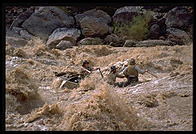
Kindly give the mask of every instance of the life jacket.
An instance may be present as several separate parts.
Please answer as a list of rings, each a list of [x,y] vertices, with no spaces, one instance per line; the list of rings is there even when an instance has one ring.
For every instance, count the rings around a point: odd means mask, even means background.
[[[127,77],[138,77],[138,71],[135,69],[135,65],[128,65],[126,71],[125,69],[124,75]]]

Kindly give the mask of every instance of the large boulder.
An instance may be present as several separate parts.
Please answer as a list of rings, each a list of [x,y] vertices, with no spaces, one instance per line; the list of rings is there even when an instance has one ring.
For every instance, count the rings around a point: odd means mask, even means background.
[[[48,37],[52,32],[55,29],[59,27],[71,27],[73,26],[75,22],[73,17],[72,16],[68,16],[64,11],[56,7],[41,7],[33,13],[22,25],[23,28],[27,29],[27,31],[36,36],[37,36],[46,41]]]
[[[133,18],[134,17],[138,15],[142,14],[142,7],[140,6],[126,6],[124,7],[118,8],[114,14],[113,17],[112,16],[114,22],[119,23],[127,24],[131,22]]]
[[[111,23],[111,17],[105,12],[101,10],[91,9],[93,10],[89,10],[81,14],[77,14],[75,17],[76,21],[76,24],[81,28],[82,32],[82,34],[86,37],[98,37],[106,35],[107,33],[111,33],[111,27],[110,27],[107,25]]]
[[[193,17],[189,12],[187,8],[183,7],[176,7],[174,8],[167,13],[165,17],[166,19],[166,24],[168,28],[172,27],[173,28],[177,28],[185,30],[189,27],[190,24],[192,24]]]
[[[166,30],[168,35],[168,39],[174,42],[179,45],[185,45],[191,43],[189,42],[193,42],[192,41],[189,36],[185,31],[175,28],[169,28]]]
[[[159,18],[152,17],[151,21],[149,23],[149,29],[148,38],[153,39],[157,39],[161,36],[165,36],[166,31],[166,27],[167,27],[165,23],[165,20],[167,19],[163,18],[164,17],[157,19]]]
[[[81,14],[77,14],[75,17],[77,23],[81,21],[84,17],[88,16],[89,17],[94,17],[98,19],[104,23],[108,24],[111,23],[111,17],[105,12],[101,10],[91,9],[93,10],[89,10]]]
[[[109,26],[105,23],[94,17],[89,17],[87,16],[83,18],[80,22],[81,30],[82,30],[82,34],[86,37],[101,37],[105,35],[109,32]]]
[[[62,40],[69,41],[74,45],[76,45],[76,42],[78,38],[79,38],[81,34],[80,30],[79,30],[75,28],[59,28],[55,29],[51,35],[49,37],[46,44],[49,48],[56,48],[56,45],[62,41]]]

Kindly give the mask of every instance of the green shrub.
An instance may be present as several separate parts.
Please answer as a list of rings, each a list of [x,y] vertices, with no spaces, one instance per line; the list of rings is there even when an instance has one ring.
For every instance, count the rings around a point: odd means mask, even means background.
[[[151,15],[150,12],[148,12],[143,16],[138,16],[134,17],[132,22],[129,28],[128,29],[128,37],[129,37],[136,40],[141,40],[146,39],[146,38],[148,34],[149,28],[148,24],[151,19]]]
[[[148,34],[149,28],[148,24],[151,19],[151,14],[152,13],[148,12],[146,14],[142,16],[142,15],[135,16],[132,21],[128,24],[124,24],[114,23],[114,33],[120,36],[120,37],[125,36],[127,36],[128,39],[137,40],[142,40],[146,39],[146,38]]]
[[[129,31],[127,31],[130,26],[126,24],[121,24],[117,22],[114,22],[113,26],[114,30],[113,28],[115,34],[116,34],[121,37],[122,36],[127,36],[127,32]]]

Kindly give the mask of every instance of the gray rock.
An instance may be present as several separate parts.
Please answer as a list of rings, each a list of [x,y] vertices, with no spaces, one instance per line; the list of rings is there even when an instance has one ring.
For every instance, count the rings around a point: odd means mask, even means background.
[[[56,44],[56,48],[62,50],[64,50],[68,48],[72,48],[73,46],[72,42],[63,40],[61,42],[60,40],[60,44],[59,42],[57,46]]]
[[[135,46],[137,42],[132,40],[126,40],[124,44],[124,47],[134,47]]]
[[[98,19],[94,17],[89,17],[88,16],[84,17],[80,22],[80,25],[82,30],[82,34],[86,37],[99,37],[104,35],[108,33],[109,31],[109,26],[107,24],[102,22]]]
[[[120,38],[115,34],[109,34],[111,35],[107,35],[105,39],[105,40],[107,43],[114,42],[119,42],[120,40]]]
[[[135,46],[138,47],[146,47],[161,46],[170,46],[174,45],[173,42],[169,41],[157,40],[145,40],[143,41],[139,41],[138,44],[137,42]]]
[[[12,37],[21,38],[26,40],[30,40],[30,39],[34,38],[34,36],[27,32],[24,28],[14,27],[12,29],[8,29],[6,32],[6,36],[8,37]]]
[[[58,43],[62,40],[69,41],[74,45],[75,45],[77,40],[80,36],[81,34],[80,30],[79,30],[75,28],[59,28],[55,29],[51,35],[50,35],[46,44],[49,48],[55,48]]]
[[[20,34],[21,37],[27,40],[30,40],[35,37],[29,33],[25,30],[20,30],[19,34]]]
[[[79,41],[78,44],[79,45],[103,45],[104,43],[104,41],[103,40],[99,38],[94,38],[88,37],[86,38],[85,38]]]
[[[123,44],[123,40],[115,34],[109,34],[111,35],[107,35],[105,39],[104,39],[106,43],[112,45],[110,46],[121,47]]]
[[[56,7],[41,7],[37,10],[35,10],[35,11],[27,20],[26,19],[22,25],[23,28],[27,29],[27,31],[36,36],[37,36],[46,41],[48,37],[52,32],[55,29],[59,27],[71,27],[73,26],[75,22],[73,17],[69,16],[62,10]]]
[[[112,16],[114,22],[126,24],[130,23],[131,20],[132,22],[133,17],[138,15],[142,14],[142,7],[140,6],[124,6],[126,7],[122,7],[118,9],[117,9],[113,16],[113,18]]]
[[[18,37],[8,37],[10,36],[6,37],[6,42],[12,46],[14,47],[21,48],[19,47],[24,47],[28,42],[28,41],[22,38]]]
[[[183,7],[176,7],[174,8],[167,13],[165,17],[166,17],[166,24],[168,28],[172,27],[173,28],[177,28],[185,30],[189,27],[189,25],[193,23],[193,16],[189,13],[187,9]]]
[[[190,44],[188,43],[192,42],[191,38],[189,36],[185,31],[175,28],[169,28],[166,30],[168,35],[168,39],[174,42],[179,45]]]
[[[148,37],[151,39],[158,39],[160,35],[160,30],[161,32],[159,25],[157,24],[153,24],[150,28]]]

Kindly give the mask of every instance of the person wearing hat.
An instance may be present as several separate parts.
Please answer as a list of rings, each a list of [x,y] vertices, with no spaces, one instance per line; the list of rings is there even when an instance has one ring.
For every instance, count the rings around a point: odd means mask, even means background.
[[[89,76],[92,72],[93,71],[97,70],[98,69],[100,68],[92,68],[90,67],[90,63],[86,60],[85,59],[82,63],[81,71],[80,74],[81,72],[83,79],[85,76]]]
[[[123,78],[124,76],[117,72],[117,68],[114,66],[113,65],[110,69],[110,73],[106,76],[106,81],[108,84],[117,86],[118,84],[117,85],[116,81],[117,76],[119,78]]]
[[[124,82],[122,86],[125,87],[131,84],[132,83],[138,82],[138,80],[139,82],[138,77],[139,72],[140,74],[144,74],[146,71],[145,69],[145,71],[139,68],[140,67],[136,65],[135,60],[136,59],[131,58],[128,63],[128,66],[122,71],[122,75],[123,73],[125,78],[126,76],[127,80],[125,83]]]

